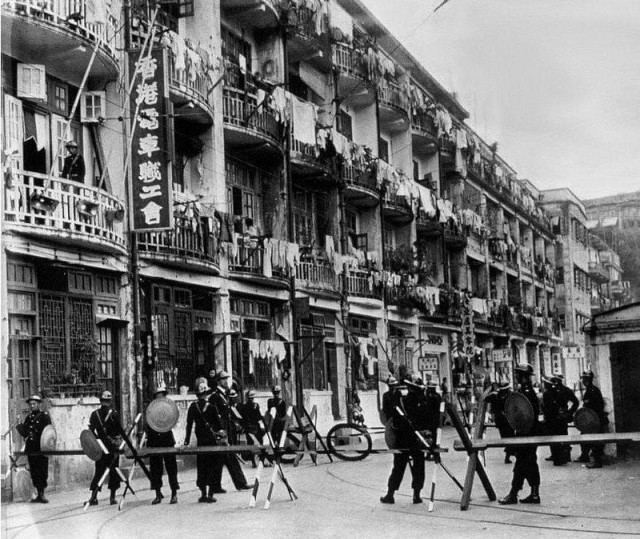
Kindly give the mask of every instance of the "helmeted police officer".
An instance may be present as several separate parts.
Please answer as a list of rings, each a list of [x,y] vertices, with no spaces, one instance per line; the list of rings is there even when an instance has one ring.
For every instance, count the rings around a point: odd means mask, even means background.
[[[600,421],[600,433],[606,432],[609,421],[606,413],[604,400],[600,389],[593,384],[594,374],[592,371],[584,371],[581,376],[582,383],[585,387],[583,399],[583,406],[592,410],[596,413]],[[591,469],[602,467],[602,459],[604,452],[604,444],[581,444],[581,456],[575,461],[589,463],[589,451],[593,457],[593,462],[586,466]]]
[[[43,399],[38,395],[32,395],[27,400],[31,411],[22,424],[18,426],[18,431],[23,435],[25,442],[25,450],[28,460],[32,482],[37,491],[37,496],[30,501],[33,503],[49,503],[44,495],[44,491],[47,486],[48,472],[48,457],[43,455],[29,455],[29,453],[41,451],[40,442],[42,433],[46,426],[51,424],[51,420],[49,414],[39,409]]]
[[[537,460],[537,446],[524,446],[516,449],[516,459],[510,493],[498,502],[503,505],[518,504],[518,492],[523,488],[525,480],[530,484],[531,492],[529,496],[521,500],[521,503],[534,504],[540,504],[539,488],[540,484],[540,475]],[[524,363],[516,366],[514,370],[519,387],[519,392],[523,394],[532,405],[534,415],[532,428],[527,435],[536,435],[539,430],[539,422],[538,418],[540,411],[539,401],[531,383],[531,377],[534,373],[531,365]],[[519,436],[524,435],[516,431],[514,435]]]

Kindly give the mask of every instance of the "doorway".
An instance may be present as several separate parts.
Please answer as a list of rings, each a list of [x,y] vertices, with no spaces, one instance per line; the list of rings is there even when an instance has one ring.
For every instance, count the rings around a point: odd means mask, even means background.
[[[640,341],[629,341],[610,344],[614,407],[615,415],[615,426],[617,432],[640,432]],[[640,457],[640,449],[637,444],[626,444],[618,443],[618,450],[622,456],[629,456]]]

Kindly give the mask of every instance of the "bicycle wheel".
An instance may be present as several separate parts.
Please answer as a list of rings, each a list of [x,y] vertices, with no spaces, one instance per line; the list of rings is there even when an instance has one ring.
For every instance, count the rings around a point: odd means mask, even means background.
[[[327,434],[326,439],[329,451],[339,459],[349,461],[357,461],[365,459],[371,451],[372,447],[372,440],[370,435],[365,427],[350,423],[340,423],[331,428]]]

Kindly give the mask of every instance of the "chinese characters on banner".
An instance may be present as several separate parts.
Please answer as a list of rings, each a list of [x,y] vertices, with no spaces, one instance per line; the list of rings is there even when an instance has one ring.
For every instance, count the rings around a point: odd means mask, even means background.
[[[134,231],[156,230],[172,228],[172,197],[168,167],[166,123],[167,118],[164,50],[155,48],[150,56],[145,53],[141,59],[136,52],[130,56],[131,71],[136,70],[135,82],[131,96],[131,117],[134,118],[137,110],[137,122],[132,137],[131,158],[132,185],[134,220]]]
[[[465,294],[462,304],[462,326],[461,330],[462,336],[462,353],[466,356],[467,360],[471,360],[475,354],[475,333],[473,317],[473,311],[471,305],[470,297]]]

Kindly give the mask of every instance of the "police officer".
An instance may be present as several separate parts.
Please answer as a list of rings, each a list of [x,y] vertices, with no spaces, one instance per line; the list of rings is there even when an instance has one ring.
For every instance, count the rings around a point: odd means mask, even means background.
[[[70,179],[82,183],[84,182],[85,174],[85,164],[82,155],[79,154],[78,144],[75,141],[71,140],[67,142],[66,147],[70,155],[65,157],[61,177],[66,179]]]
[[[559,405],[558,426],[558,434],[563,435],[568,435],[568,425],[573,419],[575,412],[579,406],[579,402],[573,391],[568,387],[564,385],[564,376],[558,373],[550,377],[554,387],[558,394]],[[561,444],[559,447],[559,453],[560,463],[564,464],[571,461],[570,453],[571,451],[571,444]],[[556,465],[556,460],[553,464]]]
[[[600,433],[607,432],[608,419],[603,398],[600,389],[593,384],[594,374],[592,371],[584,371],[581,375],[582,384],[586,387],[583,397],[583,406],[592,410],[596,413],[600,421]],[[594,461],[586,466],[591,469],[602,468],[602,459],[604,452],[604,444],[581,444],[581,456],[575,461],[590,463],[589,453],[590,451]]]
[[[286,424],[287,404],[281,397],[281,387],[277,385],[272,388],[272,393],[273,397],[268,399],[267,404],[267,414],[270,414],[272,409],[275,409],[275,416],[271,428],[271,433],[273,441],[276,446],[278,445]]]
[[[241,423],[246,436],[248,445],[254,445],[254,437],[261,445],[263,442],[264,433],[260,425],[263,418],[260,409],[259,403],[255,402],[256,393],[253,389],[246,393],[246,402],[238,405],[238,410],[242,418]],[[254,468],[257,467],[256,459],[256,455],[252,453],[252,464]]]
[[[510,392],[510,384],[507,382],[500,382],[495,391],[491,392],[484,400],[491,405],[491,411],[493,415],[495,424],[502,438],[514,437],[514,432],[506,417],[504,412],[506,399]],[[515,449],[507,446],[504,450],[505,455],[504,462],[506,464],[511,463],[511,456],[515,456]]]
[[[211,390],[205,381],[198,384],[196,392],[197,400],[190,405],[187,414],[186,434],[184,443],[185,447],[189,445],[192,430],[195,424],[195,433],[198,446],[208,446],[217,445],[219,437],[224,434],[222,424],[216,408],[207,401]],[[220,467],[219,461],[220,457],[214,454],[198,454],[196,458],[197,475],[196,484],[201,493],[198,503],[213,503],[217,500],[213,495],[216,468]]]
[[[170,504],[175,504],[178,502],[177,497],[177,492],[179,489],[179,484],[177,474],[177,462],[175,454],[165,454],[163,455],[154,455],[150,457],[151,488],[156,491],[156,498],[152,501],[152,505],[159,504],[164,497],[161,491],[162,486],[163,464],[166,469],[171,492]],[[165,432],[157,432],[147,424],[147,447],[166,447],[171,448],[175,446],[176,442],[172,430]],[[167,389],[163,386],[159,386],[154,393],[156,399],[166,398],[167,393]]]
[[[124,431],[117,413],[111,408],[112,400],[112,395],[110,391],[103,391],[100,398],[101,406],[90,415],[89,428],[108,450],[110,454],[104,454],[95,464],[95,472],[90,487],[92,494],[88,505],[98,505],[97,494],[99,490],[98,485],[105,471],[110,467],[108,486],[110,493],[110,505],[116,505],[116,492],[121,482],[120,477],[115,468],[119,463],[118,451],[120,442],[120,437],[125,435]]]
[[[230,385],[231,383],[231,377],[226,371],[220,371],[217,376],[218,384],[216,388],[209,398],[209,403],[216,408],[222,424],[222,428],[228,432],[230,432],[235,428],[233,424],[235,420],[233,416]],[[213,482],[215,493],[224,493],[227,491],[222,488],[221,482],[222,478],[222,466],[226,465],[234,485],[237,490],[247,490],[251,488],[248,484],[245,476],[239,462],[238,455],[231,453],[221,456],[215,469]]]
[[[380,498],[381,504],[395,504],[394,494],[400,487],[407,464],[412,460],[411,472],[412,476],[413,504],[422,503],[421,493],[425,480],[424,447],[416,434],[416,429],[426,428],[429,423],[429,419],[426,414],[426,401],[423,388],[417,384],[397,385],[391,376],[388,381],[389,389],[383,396],[383,408],[382,412],[387,421],[387,428],[393,427],[396,438],[395,445],[399,450],[394,455],[393,466],[388,481],[386,495]]]
[[[529,483],[531,490],[530,495],[519,501],[529,504],[540,504],[539,492],[540,478],[539,468],[537,462],[537,446],[526,446],[517,448],[515,453],[516,459],[510,493],[498,502],[503,505],[518,504],[518,492],[523,488],[525,480]],[[539,430],[538,418],[540,411],[539,401],[531,383],[533,372],[532,366],[525,363],[516,366],[514,370],[519,386],[519,390],[531,403],[534,413],[533,426],[528,435],[536,435]],[[514,435],[519,436],[524,435],[516,431]]]
[[[26,401],[29,406],[31,411],[22,424],[18,426],[18,431],[24,436],[26,453],[39,452],[41,435],[46,426],[51,424],[51,420],[49,414],[41,410],[40,407],[42,400],[39,395],[32,395]],[[43,494],[47,486],[48,472],[48,457],[43,455],[28,455],[28,460],[32,482],[37,491],[37,496],[30,501],[33,503],[49,503]]]
[[[545,433],[549,435],[563,435],[568,433],[568,429],[566,421],[567,409],[563,408],[563,403],[559,388],[557,375],[555,375],[548,380],[544,379],[543,382],[545,389],[543,394],[542,407],[545,425]],[[553,461],[554,466],[560,466],[566,464],[566,452],[561,443],[550,445],[551,455],[547,460]]]

